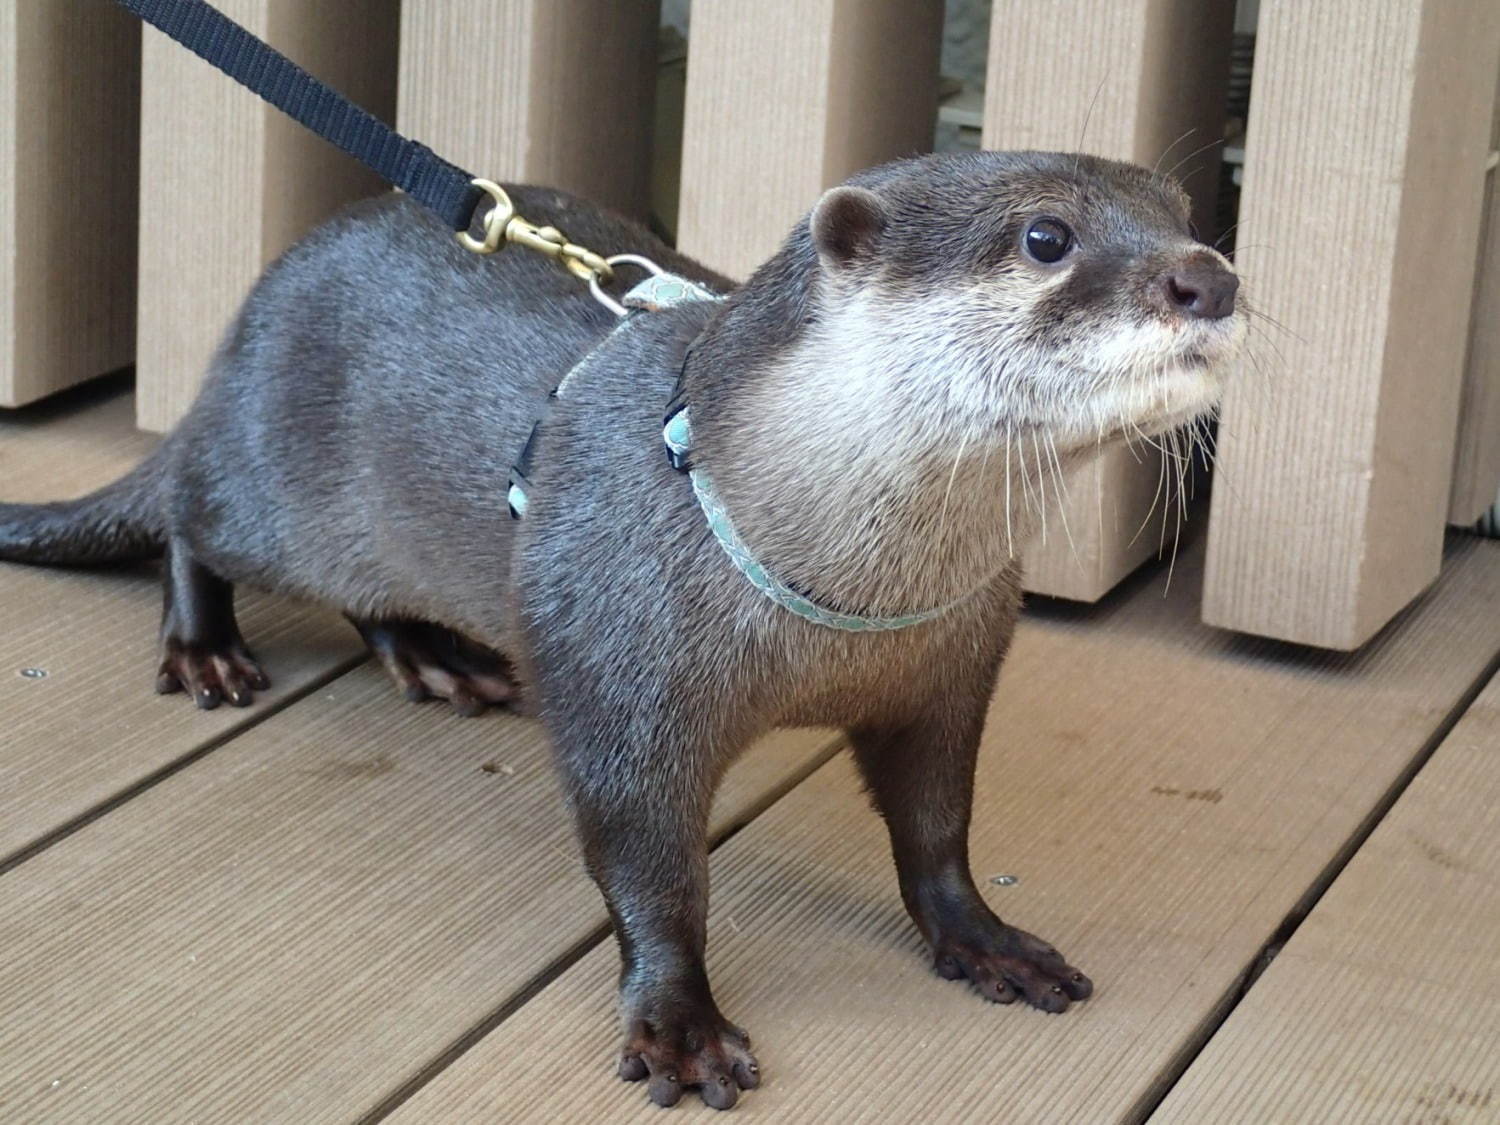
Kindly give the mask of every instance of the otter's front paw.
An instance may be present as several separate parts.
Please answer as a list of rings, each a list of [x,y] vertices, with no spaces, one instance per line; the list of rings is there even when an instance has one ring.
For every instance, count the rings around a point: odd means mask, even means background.
[[[713,1017],[641,1019],[632,1022],[620,1057],[619,1076],[630,1082],[649,1078],[647,1092],[652,1101],[661,1106],[675,1106],[686,1088],[697,1087],[704,1102],[715,1109],[729,1109],[737,1103],[739,1089],[753,1089],[760,1084],[760,1072],[746,1033],[714,1013]]]
[[[1085,975],[1068,964],[1054,947],[1033,935],[1002,923],[980,938],[963,941],[941,938],[934,945],[934,965],[939,975],[951,980],[967,978],[984,997],[1000,1003],[1011,1003],[1020,996],[1033,1006],[1052,1013],[1064,1012],[1073,1000],[1085,1000],[1092,992],[1092,983]]]

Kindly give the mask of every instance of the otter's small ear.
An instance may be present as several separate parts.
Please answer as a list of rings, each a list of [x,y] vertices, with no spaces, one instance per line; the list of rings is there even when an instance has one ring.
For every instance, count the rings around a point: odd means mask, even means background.
[[[840,186],[826,191],[813,210],[810,221],[812,237],[821,260],[830,268],[846,268],[873,255],[889,220],[884,205],[874,193],[860,187]]]

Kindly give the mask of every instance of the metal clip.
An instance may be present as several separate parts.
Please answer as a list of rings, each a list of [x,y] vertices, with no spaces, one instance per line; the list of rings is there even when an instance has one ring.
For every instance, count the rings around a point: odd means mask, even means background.
[[[494,205],[481,220],[484,233],[483,239],[476,239],[466,231],[457,232],[456,236],[461,245],[474,253],[491,254],[502,248],[505,242],[515,242],[559,261],[576,277],[592,285],[613,280],[613,270],[607,260],[588,248],[570,242],[560,230],[551,226],[540,227],[518,214],[512,201],[504,189],[492,181],[476,178],[471,182],[494,199]]]
[[[482,254],[491,254],[502,248],[509,224],[516,214],[513,202],[503,188],[491,181],[476,178],[470,182],[484,191],[494,200],[494,205],[485,215],[482,221],[484,236],[483,240],[476,239],[466,231],[457,232],[456,237],[460,244],[472,252]]]
[[[618,264],[630,264],[644,269],[653,276],[658,276],[664,273],[663,268],[644,256],[622,252],[605,259],[606,266],[610,267],[609,275],[594,274],[588,278],[590,292],[598,302],[620,318],[627,316],[627,308],[602,290],[601,281],[608,282],[613,277],[613,267]]]

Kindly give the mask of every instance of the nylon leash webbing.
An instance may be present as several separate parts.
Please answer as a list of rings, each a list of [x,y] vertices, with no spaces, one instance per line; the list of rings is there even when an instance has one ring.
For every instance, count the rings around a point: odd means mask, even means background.
[[[302,124],[355,158],[438,215],[455,231],[467,230],[477,206],[487,197],[485,191],[474,185],[470,174],[442,159],[421,143],[408,139],[301,68],[203,0],[115,0],[120,4]]]

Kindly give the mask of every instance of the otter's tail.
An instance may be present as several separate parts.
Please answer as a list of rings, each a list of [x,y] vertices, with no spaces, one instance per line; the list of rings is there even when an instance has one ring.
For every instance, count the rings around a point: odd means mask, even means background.
[[[85,565],[150,558],[161,555],[165,540],[165,521],[159,496],[165,461],[160,448],[133,470],[115,482],[77,500],[34,504],[0,503],[0,560],[47,565]]]

